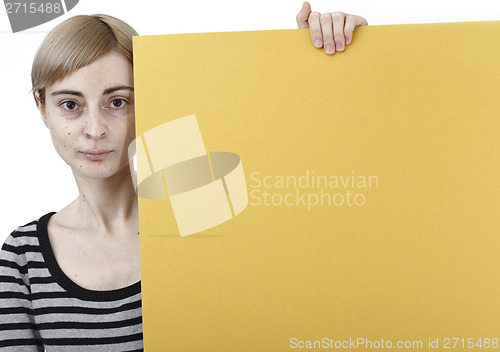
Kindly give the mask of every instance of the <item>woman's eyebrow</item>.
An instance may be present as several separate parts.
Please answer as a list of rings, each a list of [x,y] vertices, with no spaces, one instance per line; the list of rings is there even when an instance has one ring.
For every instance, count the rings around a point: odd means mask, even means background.
[[[81,97],[83,96],[81,92],[69,90],[59,90],[51,93],[52,96],[61,95],[66,94],[73,95]]]
[[[80,92],[72,90],[62,89],[64,90],[58,90],[51,93],[50,95],[54,96],[58,95],[62,95],[66,94],[73,95],[81,97],[84,95]],[[121,90],[127,90],[134,91],[134,88],[130,86],[120,85],[122,86],[119,86],[108,88],[103,91],[103,95],[109,94],[116,91]]]
[[[115,91],[122,90],[129,90],[133,92],[134,90],[134,88],[129,86],[122,85],[120,86],[119,86],[108,88],[103,91],[103,95],[109,94]]]

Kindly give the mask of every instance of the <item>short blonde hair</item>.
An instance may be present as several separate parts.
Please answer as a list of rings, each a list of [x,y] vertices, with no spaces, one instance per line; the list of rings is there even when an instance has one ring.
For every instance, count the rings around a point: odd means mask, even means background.
[[[34,58],[31,75],[32,83],[32,91],[37,104],[45,105],[45,93],[46,87],[79,69],[91,63],[98,58],[112,51],[122,54],[132,62],[133,54],[132,37],[139,34],[130,26],[117,18],[107,15],[98,14],[94,15],[80,15],[72,17],[61,23],[52,30],[43,41]],[[35,97],[38,92],[39,100]]]

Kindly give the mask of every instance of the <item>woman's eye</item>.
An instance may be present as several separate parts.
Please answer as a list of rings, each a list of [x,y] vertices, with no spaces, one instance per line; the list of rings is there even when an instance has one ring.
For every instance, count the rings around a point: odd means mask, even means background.
[[[77,107],[78,106],[76,102],[72,101],[66,101],[61,104],[66,110],[75,110]]]
[[[111,101],[111,106],[115,108],[120,108],[124,106],[127,102],[123,99],[115,99]]]

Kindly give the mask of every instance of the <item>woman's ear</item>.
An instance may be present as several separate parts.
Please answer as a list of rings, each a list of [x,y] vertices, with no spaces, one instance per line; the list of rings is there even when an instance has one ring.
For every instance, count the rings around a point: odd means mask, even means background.
[[[42,119],[45,125],[47,126],[46,111],[45,106],[46,105],[41,103],[40,96],[39,92],[35,92],[35,97],[38,109],[39,109]]]

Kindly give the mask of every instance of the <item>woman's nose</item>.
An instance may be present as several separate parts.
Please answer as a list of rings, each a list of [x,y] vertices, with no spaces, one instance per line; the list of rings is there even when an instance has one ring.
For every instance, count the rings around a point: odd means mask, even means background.
[[[108,129],[106,121],[106,117],[104,115],[100,110],[101,109],[95,109],[89,109],[87,112],[85,122],[83,127],[83,131],[84,135],[88,138],[97,139],[101,138],[107,135]]]

